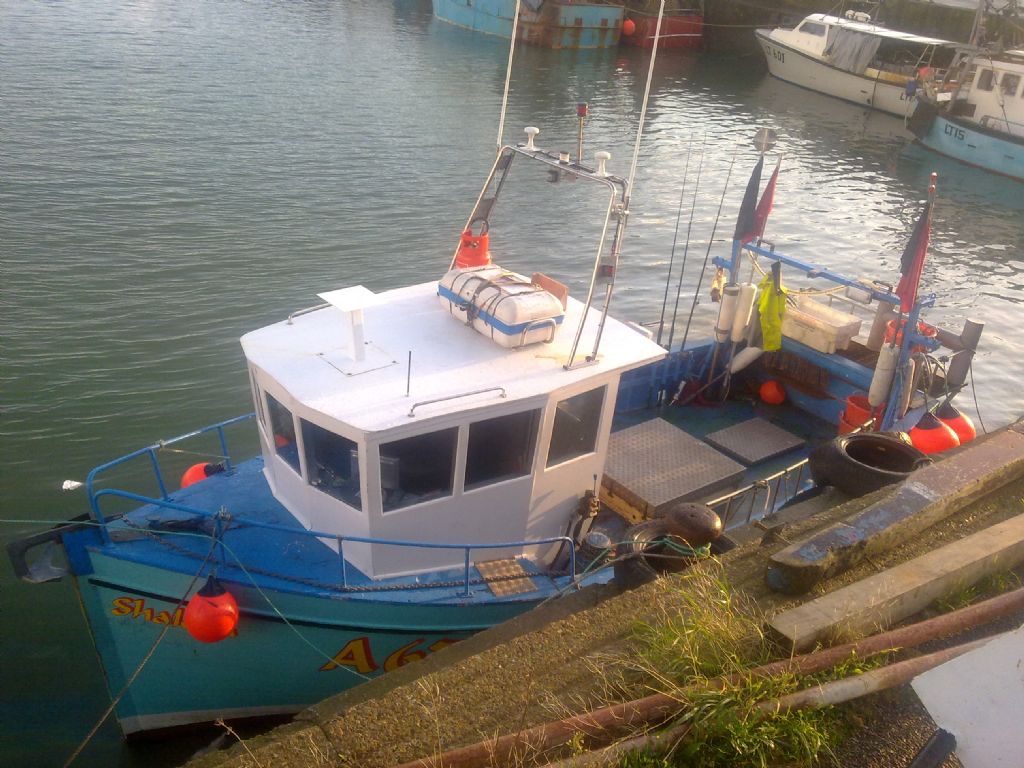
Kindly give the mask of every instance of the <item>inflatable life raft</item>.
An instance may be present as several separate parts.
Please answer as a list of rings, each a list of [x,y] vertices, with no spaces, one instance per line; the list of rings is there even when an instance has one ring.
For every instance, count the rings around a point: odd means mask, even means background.
[[[494,264],[482,266],[456,268],[448,272],[439,282],[438,295],[442,306],[454,316],[503,347],[516,348],[539,342],[553,341],[558,325],[563,322],[565,308],[564,301],[531,279],[504,269]]]

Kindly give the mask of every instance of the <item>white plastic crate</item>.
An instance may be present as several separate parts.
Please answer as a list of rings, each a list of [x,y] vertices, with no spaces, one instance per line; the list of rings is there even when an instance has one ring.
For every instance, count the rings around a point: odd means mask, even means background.
[[[847,348],[853,336],[859,333],[862,320],[854,315],[843,312],[810,299],[803,298],[798,301],[797,307],[787,307],[783,318],[782,329],[783,335],[821,352],[830,354]]]

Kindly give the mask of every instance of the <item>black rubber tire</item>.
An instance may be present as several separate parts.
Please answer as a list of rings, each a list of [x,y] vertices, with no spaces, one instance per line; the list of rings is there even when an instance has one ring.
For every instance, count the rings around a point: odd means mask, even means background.
[[[830,485],[853,497],[861,496],[879,489],[889,484],[904,480],[914,470],[931,462],[925,454],[898,438],[890,435],[871,433],[860,433],[840,436],[812,451],[809,457],[809,467],[812,478],[816,485]]]
[[[667,548],[662,540],[671,537],[668,523],[662,519],[653,519],[644,521],[627,529],[616,552],[616,560],[613,566],[615,582],[624,589],[632,589],[653,580],[662,574],[682,570],[689,566],[696,559],[681,556]],[[685,543],[677,537],[672,537],[681,544]]]

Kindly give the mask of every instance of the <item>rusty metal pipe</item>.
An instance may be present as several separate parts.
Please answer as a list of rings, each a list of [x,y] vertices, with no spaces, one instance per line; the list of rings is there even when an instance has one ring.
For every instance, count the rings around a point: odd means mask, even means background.
[[[577,733],[582,733],[594,740],[607,740],[630,729],[661,723],[680,711],[682,706],[677,698],[658,693],[637,700],[613,705],[438,754],[402,764],[396,768],[477,768],[502,762],[525,749],[542,750],[562,745]],[[914,647],[930,640],[951,635],[992,621],[1024,607],[1024,587],[995,598],[911,625],[825,650],[770,663],[749,671],[745,676],[768,677],[783,673],[808,674],[832,667],[855,654],[862,657],[893,649]],[[740,679],[740,674],[711,679],[703,687],[709,689],[721,688]]]

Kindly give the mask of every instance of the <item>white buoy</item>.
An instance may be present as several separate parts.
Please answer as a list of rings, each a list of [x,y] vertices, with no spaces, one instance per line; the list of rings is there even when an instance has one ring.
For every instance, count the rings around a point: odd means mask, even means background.
[[[736,312],[737,301],[740,293],[740,286],[736,284],[731,284],[724,287],[718,318],[715,328],[715,338],[718,343],[723,343],[730,339],[734,317]]]
[[[82,487],[83,483],[79,481],[69,479],[63,480],[62,487],[62,491],[72,491]]]
[[[749,346],[737,353],[732,360],[729,367],[730,373],[734,374],[742,370],[758,359],[763,353],[763,349],[759,347]]]
[[[896,417],[901,418],[907,413],[914,390],[914,382],[916,370],[916,362],[913,358],[909,358],[905,363],[901,372],[903,384],[899,406],[896,412]]]
[[[899,354],[898,348],[892,344],[886,344],[881,347],[868,393],[868,401],[872,408],[878,407],[887,400],[896,368]]]
[[[747,327],[749,323],[756,293],[756,288],[752,283],[741,284],[735,311],[731,333],[731,341],[736,344],[745,338]]]

